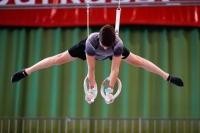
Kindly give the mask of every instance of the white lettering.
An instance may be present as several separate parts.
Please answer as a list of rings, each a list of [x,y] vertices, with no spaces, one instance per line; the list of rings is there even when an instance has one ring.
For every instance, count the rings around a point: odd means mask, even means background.
[[[6,5],[9,0],[1,0],[0,3],[0,5]]]
[[[48,0],[42,0],[42,4],[48,4]]]
[[[18,5],[31,5],[35,4],[35,0],[30,0],[26,2],[22,2],[21,0],[15,0],[15,4]]]
[[[85,3],[87,3],[87,2],[88,1],[88,3],[105,3],[107,2],[105,0],[101,0],[91,1],[93,0],[85,0]]]
[[[135,2],[156,2],[156,0],[135,0]],[[161,0],[161,2],[170,2],[170,0]]]
[[[120,0],[120,3],[129,3],[131,1],[129,0]],[[111,3],[119,3],[119,0],[111,0]]]
[[[66,4],[67,2],[67,0],[61,0],[61,4]]]
[[[155,2],[155,0],[135,0],[135,2]]]
[[[77,3],[77,4],[81,3],[80,0],[72,0],[73,3]]]

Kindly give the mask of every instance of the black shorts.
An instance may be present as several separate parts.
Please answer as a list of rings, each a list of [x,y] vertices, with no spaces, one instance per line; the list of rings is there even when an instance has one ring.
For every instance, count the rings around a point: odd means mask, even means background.
[[[71,56],[75,58],[79,58],[83,60],[86,60],[85,46],[87,38],[81,41],[77,44],[71,47],[68,51]],[[122,59],[124,59],[128,57],[130,53],[130,52],[127,48],[123,47]],[[109,60],[112,60],[112,56],[111,56],[107,58],[111,59]]]

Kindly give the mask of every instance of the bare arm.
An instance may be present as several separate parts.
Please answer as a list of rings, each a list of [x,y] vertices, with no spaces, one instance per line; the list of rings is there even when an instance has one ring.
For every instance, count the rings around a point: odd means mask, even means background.
[[[87,61],[88,67],[88,76],[87,74],[89,81],[90,85],[93,86],[95,83],[95,56],[90,56],[86,54]]]
[[[110,78],[110,84],[108,84],[114,87],[115,84],[117,80],[119,71],[120,65],[122,59],[121,58],[123,57],[119,56],[115,57],[117,56],[113,56],[111,69]]]

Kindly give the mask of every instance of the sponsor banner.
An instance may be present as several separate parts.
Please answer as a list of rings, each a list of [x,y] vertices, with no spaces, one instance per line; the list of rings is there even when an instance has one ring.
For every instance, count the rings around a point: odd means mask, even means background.
[[[23,7],[20,9],[2,9],[1,6],[14,5],[18,6],[23,4],[24,6],[28,5],[37,6],[38,4],[43,6],[51,4],[66,4],[71,3],[76,5],[80,3],[85,3],[86,0],[0,0],[0,26],[26,26],[43,27],[82,26],[86,26],[87,18],[86,8],[63,8],[47,9],[43,8],[39,9],[23,9]],[[146,7],[148,6],[143,7],[133,7],[125,8],[121,7],[121,15],[120,24],[123,25],[131,24],[158,25],[183,26],[191,26],[200,27],[200,6],[168,6]],[[95,26],[107,24],[115,24],[115,19],[116,15],[117,3],[115,8],[90,8],[89,20],[90,26]],[[154,3],[159,2],[180,2],[177,0],[121,0],[121,3],[126,3],[135,2],[139,3],[150,2]],[[87,0],[90,3],[109,3],[118,2],[118,0]]]
[[[0,3],[0,5],[7,5],[11,4],[20,5],[32,5],[39,4],[43,5],[50,4],[72,4],[89,3],[117,3],[120,1],[118,0],[1,0]],[[128,3],[132,2],[139,3],[159,3],[164,2],[162,3],[171,2],[175,2],[175,4],[177,4],[183,2],[183,0],[122,0],[119,2],[124,3]],[[194,1],[196,0],[192,0],[190,1]]]

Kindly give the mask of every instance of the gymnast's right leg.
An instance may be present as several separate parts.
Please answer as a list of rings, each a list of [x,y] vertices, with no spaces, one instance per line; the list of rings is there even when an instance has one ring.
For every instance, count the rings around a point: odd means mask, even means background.
[[[32,66],[28,68],[26,68],[18,72],[14,73],[11,79],[12,83],[17,82],[23,78],[29,75],[33,72],[37,70],[38,70],[50,67],[54,65],[58,65],[66,63],[71,61],[77,58],[72,57],[69,53],[70,52],[66,51],[64,52],[54,56],[50,57],[44,59]]]

